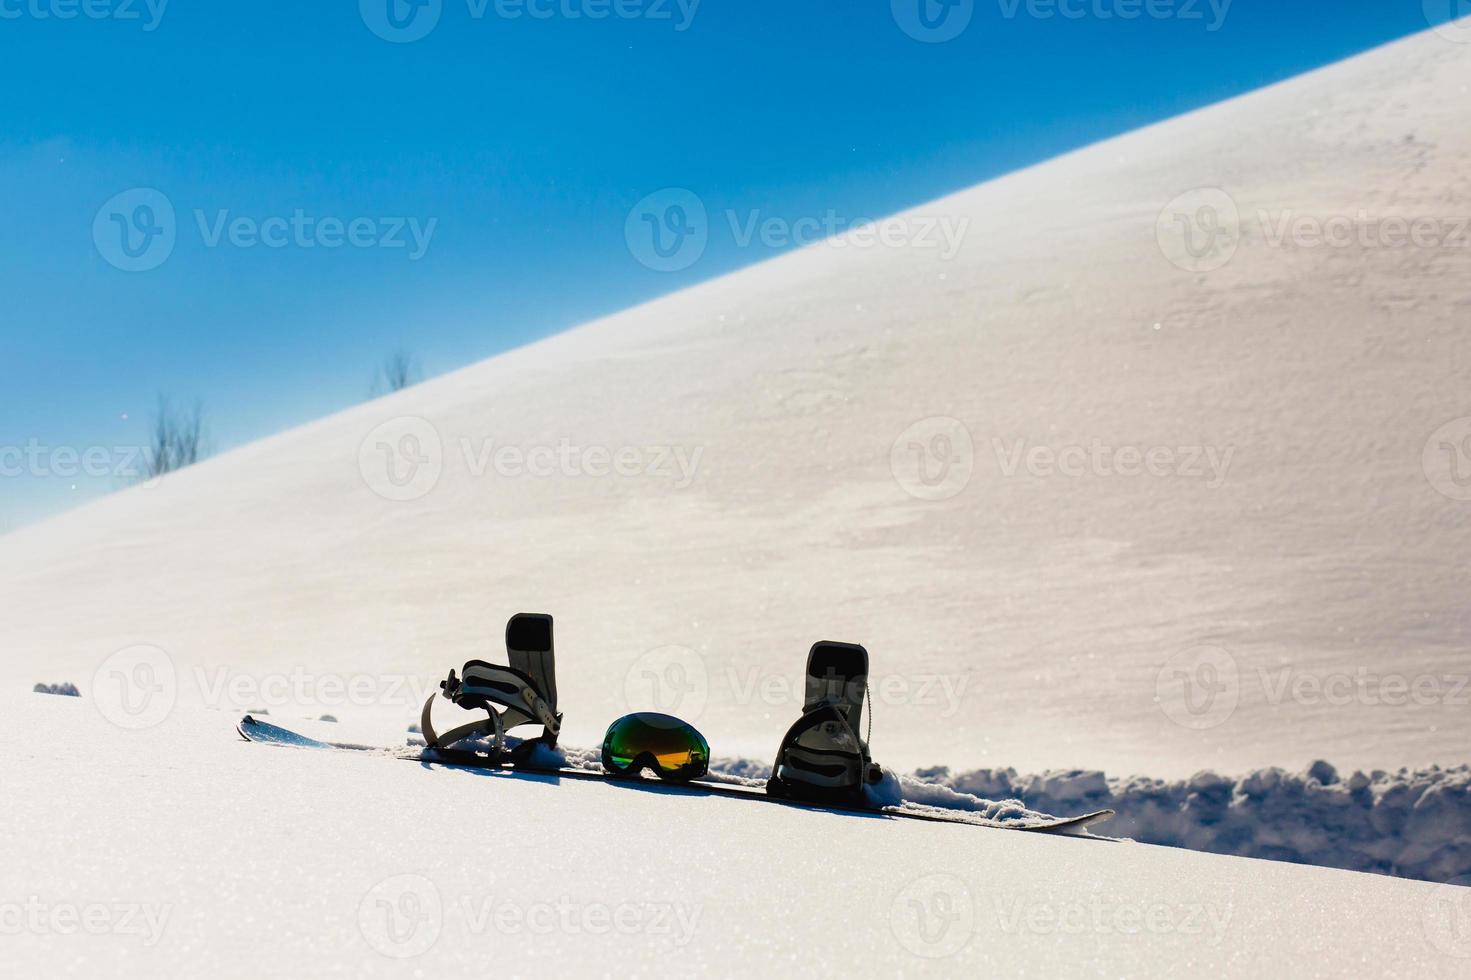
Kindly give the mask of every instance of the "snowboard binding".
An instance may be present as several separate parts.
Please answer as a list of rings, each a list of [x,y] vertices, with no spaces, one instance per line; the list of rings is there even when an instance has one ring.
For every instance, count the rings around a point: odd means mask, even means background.
[[[864,786],[881,781],[881,768],[872,761],[867,740],[859,737],[863,706],[867,696],[868,653],[861,645],[825,641],[815,644],[809,652],[803,713],[784,736],[766,791],[775,796],[816,803],[849,804],[864,802]]]
[[[441,692],[426,699],[421,716],[421,729],[427,748],[442,752],[454,751],[461,742],[489,740],[489,747],[477,746],[471,751],[485,754],[496,763],[506,754],[506,732],[527,724],[541,725],[541,736],[523,741],[512,754],[512,760],[527,758],[537,745],[555,747],[563,715],[557,712],[552,617],[548,614],[520,614],[512,617],[506,627],[506,643],[509,666],[496,665],[482,660],[469,660],[458,677],[452,668],[447,679],[440,684]],[[432,706],[437,697],[441,696],[462,708],[474,711],[484,710],[488,716],[438,733],[432,722]]]

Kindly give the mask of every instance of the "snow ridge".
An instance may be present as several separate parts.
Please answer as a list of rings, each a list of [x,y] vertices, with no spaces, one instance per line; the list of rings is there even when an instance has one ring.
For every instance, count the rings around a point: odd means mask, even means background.
[[[1118,813],[1100,832],[1141,842],[1209,852],[1385,874],[1442,883],[1471,875],[1471,766],[1354,773],[1344,780],[1330,763],[1319,761],[1295,774],[1273,766],[1235,779],[1204,770],[1187,779],[1171,781],[1144,777],[1110,778],[1098,770],[1061,770],[1021,776],[1013,768],[951,772],[948,767],[934,767],[886,780],[887,802],[905,802],[985,814],[996,819],[1026,819],[1040,815],[1066,816],[1110,807]],[[711,774],[765,780],[770,766],[750,759],[716,759]]]
[[[1443,883],[1471,873],[1471,766],[1357,773],[1343,780],[1332,765],[1321,760],[1294,774],[1272,766],[1234,779],[1206,771],[1176,782],[1143,777],[1109,778],[1100,771],[1076,770],[1019,776],[1014,769],[984,769],[953,774],[943,766],[918,771],[918,785],[935,784],[975,797],[1016,798],[1034,808],[1065,814],[1107,807],[1118,811],[1104,832],[1144,842],[1218,853],[1379,873]]]
[[[1098,770],[1057,770],[1022,776],[1013,768],[953,772],[943,765],[901,775],[885,770],[885,781],[868,791],[875,805],[908,804],[977,813],[993,820],[1025,822],[1110,808],[1118,814],[1099,831],[1108,836],[1208,852],[1370,872],[1443,883],[1471,875],[1471,766],[1354,773],[1344,780],[1330,763],[1318,761],[1296,774],[1272,766],[1235,779],[1204,771],[1175,782],[1145,777],[1110,778]],[[712,780],[750,785],[763,785],[770,773],[770,764],[747,758],[715,758],[709,775]],[[560,746],[543,763],[596,770],[601,768],[598,750]]]

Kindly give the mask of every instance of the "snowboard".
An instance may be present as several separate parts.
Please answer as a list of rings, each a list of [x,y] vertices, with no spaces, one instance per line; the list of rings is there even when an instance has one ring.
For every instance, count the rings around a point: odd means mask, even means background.
[[[419,763],[503,774],[508,778],[566,779],[601,782],[672,795],[727,796],[810,810],[932,822],[1107,840],[1088,832],[1089,827],[1113,817],[1115,811],[1106,809],[1071,817],[1028,820],[998,820],[973,813],[909,803],[876,807],[811,803],[768,794],[761,785],[700,779],[684,783],[670,783],[653,776],[615,776],[601,770],[560,767],[546,768],[495,762],[471,752],[437,749],[408,745],[401,749],[318,740],[246,714],[236,727],[242,738],[253,743],[319,750],[367,753]]]

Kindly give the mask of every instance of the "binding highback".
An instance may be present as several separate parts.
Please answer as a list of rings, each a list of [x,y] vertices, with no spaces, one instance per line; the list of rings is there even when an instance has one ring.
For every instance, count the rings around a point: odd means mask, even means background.
[[[433,695],[425,703],[421,718],[421,728],[427,747],[444,750],[468,739],[491,739],[490,755],[499,756],[506,732],[527,724],[541,725],[542,735],[534,741],[553,747],[559,735],[562,716],[557,712],[552,617],[544,614],[517,614],[507,623],[506,638],[509,667],[475,659],[465,663],[461,677],[451,670],[447,680],[440,683],[441,695],[465,710],[486,710],[487,717],[438,734],[432,722]]]
[[[809,652],[803,713],[784,736],[766,789],[775,795],[823,803],[862,803],[865,784],[879,779],[880,771],[871,761],[867,744],[858,732],[867,691],[868,653],[861,645],[825,641],[815,644]]]
[[[820,640],[812,646],[809,652],[805,690],[804,711],[811,711],[823,704],[832,704],[842,712],[855,733],[861,731],[861,716],[866,695],[869,657],[866,649],[862,645]]]
[[[505,634],[505,642],[510,666],[528,677],[554,713],[557,706],[557,694],[554,663],[553,620],[549,614],[516,614],[508,621]]]

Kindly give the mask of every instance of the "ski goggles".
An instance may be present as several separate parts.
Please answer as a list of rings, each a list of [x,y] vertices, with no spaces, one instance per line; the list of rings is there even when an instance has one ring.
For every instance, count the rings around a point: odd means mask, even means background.
[[[617,719],[608,728],[602,747],[602,764],[607,771],[618,776],[634,776],[647,767],[664,780],[675,782],[687,781],[705,775],[708,771],[710,754],[708,742],[693,726],[669,715],[650,712],[640,712]]]

